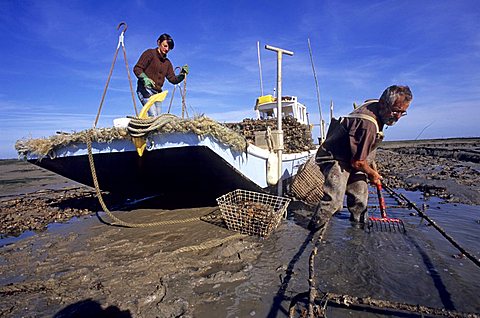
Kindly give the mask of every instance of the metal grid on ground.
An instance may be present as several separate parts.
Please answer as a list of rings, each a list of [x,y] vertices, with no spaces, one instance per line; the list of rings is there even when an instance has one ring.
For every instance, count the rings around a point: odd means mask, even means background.
[[[291,200],[287,198],[261,193],[239,189],[237,189],[222,196],[216,199],[222,213],[222,217],[226,224],[228,229],[242,233],[242,234],[255,235],[262,237],[268,237],[279,224]]]

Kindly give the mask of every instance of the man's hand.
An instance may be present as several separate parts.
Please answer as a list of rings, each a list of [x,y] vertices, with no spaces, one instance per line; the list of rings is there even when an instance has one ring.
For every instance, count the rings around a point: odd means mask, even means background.
[[[382,177],[375,168],[371,167],[367,162],[366,160],[353,160],[351,163],[352,167],[357,170],[364,172],[368,177],[369,181],[374,185],[381,183]]]
[[[373,185],[380,185],[382,184],[381,181],[383,179],[381,175],[378,172],[374,171],[373,172],[373,173],[368,175],[370,183]]]
[[[189,68],[187,64],[185,64],[181,69],[180,73],[183,74],[187,75],[188,73],[189,75]]]
[[[148,77],[145,73],[141,73],[140,76],[140,78],[142,78],[145,87],[149,87],[153,88],[155,86],[155,82]]]

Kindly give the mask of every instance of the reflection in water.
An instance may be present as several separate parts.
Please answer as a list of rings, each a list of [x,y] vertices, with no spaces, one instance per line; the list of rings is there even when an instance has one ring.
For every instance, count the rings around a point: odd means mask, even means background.
[[[445,240],[435,229],[419,223],[418,217],[410,216],[407,210],[393,210],[388,213],[393,217],[401,217],[407,224],[407,235],[396,232],[380,232],[366,233],[353,228],[347,220],[347,212],[343,212],[334,219],[329,230],[326,243],[317,262],[319,277],[318,282],[320,290],[363,297],[370,296],[374,298],[422,305],[453,310],[479,312],[480,304],[477,294],[480,283],[480,269],[468,260],[456,260],[451,256],[459,252]],[[474,234],[478,227],[475,222],[475,216],[480,211],[479,207],[463,206],[447,204],[442,205],[437,201],[431,201],[430,206],[436,210],[426,211],[441,226],[466,248],[475,254],[479,254],[478,246],[475,242]],[[386,204],[394,204],[393,200]]]
[[[330,223],[315,260],[316,285],[319,291],[362,297],[366,297],[466,312],[480,312],[480,300],[478,296],[480,285],[480,270],[471,260],[453,258],[459,252],[434,229],[406,209],[392,209],[388,211],[389,216],[400,218],[405,222],[407,233],[391,232],[368,232],[352,226],[347,210],[336,214]],[[298,211],[292,210],[293,218],[283,223],[270,239],[264,242],[262,255],[256,264],[250,280],[237,288],[237,302],[229,308],[229,317],[249,315],[253,307],[259,317],[288,317],[288,309],[291,300],[308,292],[308,259],[313,247],[309,233],[298,220]],[[468,251],[479,257],[478,234],[480,206],[471,206],[440,203],[438,199],[430,198],[427,214]],[[392,312],[383,314],[379,311],[360,312],[358,308],[339,308],[331,304],[326,311],[332,317],[390,317]],[[419,193],[402,192],[410,199],[419,205],[423,204]],[[392,313],[398,317],[419,317],[415,315],[402,313]],[[386,197],[387,205],[395,205],[394,199]]]

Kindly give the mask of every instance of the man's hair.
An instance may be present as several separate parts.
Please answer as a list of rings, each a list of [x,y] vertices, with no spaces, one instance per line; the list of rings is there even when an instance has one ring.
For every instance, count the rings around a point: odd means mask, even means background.
[[[390,108],[398,102],[408,103],[412,101],[413,96],[411,91],[408,86],[401,86],[393,85],[384,90],[380,98],[380,102],[382,102],[385,106]]]
[[[174,42],[172,38],[169,34],[163,33],[165,34],[160,35],[158,39],[157,38],[157,43],[159,42],[161,43],[166,40],[170,50],[173,50],[174,46]]]

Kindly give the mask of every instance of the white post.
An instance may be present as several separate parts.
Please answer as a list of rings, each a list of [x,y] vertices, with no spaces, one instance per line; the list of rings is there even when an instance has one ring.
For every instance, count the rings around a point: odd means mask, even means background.
[[[334,118],[334,107],[333,100],[331,100],[330,105],[330,121],[331,123],[333,116]]]
[[[263,86],[262,71],[260,55],[260,45],[258,40],[257,43],[257,49],[258,63],[259,69],[260,81],[260,85],[261,95],[259,96],[263,96],[264,94]]]
[[[277,191],[279,196],[282,196],[283,192],[282,187],[282,159],[283,141],[282,118],[282,59],[282,55],[285,54],[293,56],[293,52],[274,47],[273,46],[265,45],[265,49],[277,52],[277,118],[278,142],[277,148],[278,164],[278,173],[279,179],[277,185]]]

